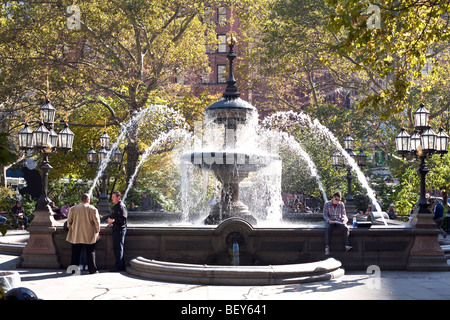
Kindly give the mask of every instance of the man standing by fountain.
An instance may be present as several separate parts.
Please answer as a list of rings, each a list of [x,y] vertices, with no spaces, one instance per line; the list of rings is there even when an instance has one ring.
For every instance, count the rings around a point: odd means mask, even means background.
[[[100,217],[97,209],[93,206],[89,204],[90,199],[88,194],[83,194],[80,199],[80,204],[70,208],[67,221],[68,233],[66,239],[68,242],[72,244],[72,250],[71,265],[79,266],[80,257],[83,246],[85,246],[88,265],[89,274],[97,273],[98,272],[95,259],[95,245],[98,239],[100,228]]]
[[[112,226],[113,247],[115,258],[115,268],[110,271],[116,272],[125,271],[124,248],[124,243],[127,225],[127,211],[126,207],[121,200],[121,193],[118,191],[114,191],[111,198],[114,205],[111,216],[107,221],[108,225]]]
[[[344,234],[344,241],[346,252],[353,248],[349,244],[349,229],[347,226],[348,218],[346,214],[345,207],[344,203],[340,201],[341,197],[340,192],[335,192],[332,199],[324,204],[324,211],[323,215],[325,220],[325,254],[328,255],[330,254],[329,249],[329,243],[331,232],[335,229],[341,230]]]

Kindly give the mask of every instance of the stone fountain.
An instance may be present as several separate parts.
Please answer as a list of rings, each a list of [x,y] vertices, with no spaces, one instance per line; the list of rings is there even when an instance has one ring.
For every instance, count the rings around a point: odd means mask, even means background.
[[[241,201],[239,195],[239,183],[248,176],[250,172],[254,172],[266,166],[272,161],[280,158],[276,155],[271,155],[238,151],[239,139],[237,133],[238,127],[248,125],[249,121],[257,116],[257,111],[255,107],[240,98],[233,72],[233,60],[237,57],[233,49],[236,40],[232,36],[228,39],[229,51],[227,57],[229,61],[229,76],[227,82],[227,86],[222,99],[214,103],[205,110],[205,114],[207,121],[223,126],[223,143],[220,150],[212,150],[196,152],[185,154],[182,158],[205,170],[211,170],[222,185],[220,200],[212,208],[209,215],[203,222],[208,225],[217,224],[230,217],[239,217],[253,224],[257,223],[256,219],[249,211],[248,206]]]

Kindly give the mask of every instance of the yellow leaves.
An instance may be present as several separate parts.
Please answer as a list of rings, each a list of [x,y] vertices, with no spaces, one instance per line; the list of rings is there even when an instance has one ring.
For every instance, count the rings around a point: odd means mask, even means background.
[[[389,63],[393,61],[393,57],[390,55],[387,56],[387,57],[383,59],[385,61]]]

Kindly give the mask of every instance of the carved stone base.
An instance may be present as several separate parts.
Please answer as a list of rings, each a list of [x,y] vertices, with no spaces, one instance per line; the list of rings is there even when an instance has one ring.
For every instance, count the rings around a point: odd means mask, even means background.
[[[432,218],[432,213],[419,213],[417,216],[417,221],[415,225],[414,233],[416,234],[413,246],[410,251],[410,256],[408,262],[407,269],[411,271],[450,271],[450,265],[448,264],[443,251],[438,241],[438,234],[439,232]]]
[[[34,212],[34,218],[31,225],[28,229],[30,236],[21,256],[18,267],[25,268],[60,268],[60,264],[58,260],[58,256],[56,250],[53,240],[53,233],[56,231],[55,222],[52,211],[41,210]]]

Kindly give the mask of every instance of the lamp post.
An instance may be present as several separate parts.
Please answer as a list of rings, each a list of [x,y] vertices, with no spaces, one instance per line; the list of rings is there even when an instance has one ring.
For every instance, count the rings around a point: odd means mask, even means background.
[[[400,133],[395,137],[396,151],[403,157],[413,155],[420,160],[418,171],[420,179],[420,194],[418,203],[419,209],[416,222],[414,224],[416,237],[412,250],[411,248],[409,267],[411,270],[426,263],[432,265],[441,270],[443,269],[448,270],[448,266],[444,257],[437,238],[438,230],[433,220],[433,216],[429,208],[429,204],[426,198],[426,174],[430,171],[425,162],[426,158],[434,154],[444,154],[448,153],[449,136],[440,128],[437,135],[428,124],[429,116],[429,112],[422,102],[419,109],[414,114],[415,131],[411,137],[402,126]]]
[[[351,173],[352,166],[348,163],[347,158],[342,155],[338,152],[335,152],[332,156],[332,165],[335,167],[342,167],[347,169],[347,173],[346,177],[347,181],[347,194],[345,198],[345,202],[346,212],[349,214],[357,214],[355,203],[354,205],[354,198],[352,194],[351,186],[353,177]],[[355,146],[355,142],[349,133],[344,140],[344,148],[347,153],[354,159],[358,166],[365,166],[367,157],[361,148],[359,154],[355,154],[353,150]]]
[[[24,248],[19,265],[23,267],[59,267],[55,249],[52,238],[52,234],[56,229],[52,211],[49,205],[52,202],[48,195],[48,174],[52,167],[49,162],[49,155],[59,150],[64,151],[71,151],[73,144],[74,134],[70,129],[66,119],[64,122],[64,128],[57,134],[54,130],[54,122],[56,110],[47,98],[45,103],[40,109],[41,118],[38,126],[33,132],[29,127],[28,121],[26,121],[23,129],[19,131],[18,135],[19,139],[19,149],[26,151],[33,150],[43,154],[43,159],[39,167],[42,173],[42,183],[41,194],[37,201],[37,204],[33,220],[28,230],[30,233],[30,237],[26,247]]]
[[[396,143],[396,150],[403,158],[409,155],[413,155],[419,158],[420,162],[418,171],[420,178],[420,195],[418,204],[420,208],[419,213],[430,214],[429,205],[425,196],[426,191],[425,184],[425,178],[429,170],[425,162],[426,158],[433,154],[440,154],[442,155],[448,153],[449,136],[444,132],[441,126],[437,135],[428,124],[429,112],[422,103],[419,109],[414,113],[415,127],[414,135],[410,136],[403,127],[395,139]]]
[[[87,152],[87,160],[88,164],[92,165],[97,164],[102,170],[102,189],[99,201],[97,204],[97,207],[101,215],[109,215],[111,212],[108,196],[106,191],[107,171],[106,173],[107,165],[103,163],[105,162],[109,152],[111,152],[109,148],[110,142],[110,138],[105,130],[103,134],[100,138],[100,149],[97,153],[93,147]],[[111,157],[113,165],[121,165],[123,156],[121,152],[117,147],[112,152]],[[105,168],[102,168],[103,164]]]

